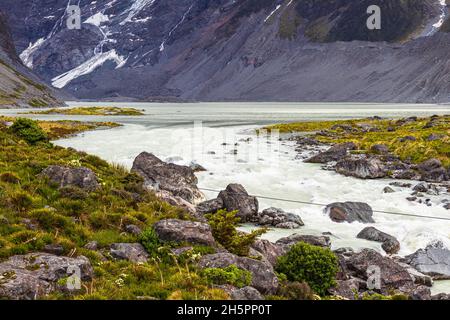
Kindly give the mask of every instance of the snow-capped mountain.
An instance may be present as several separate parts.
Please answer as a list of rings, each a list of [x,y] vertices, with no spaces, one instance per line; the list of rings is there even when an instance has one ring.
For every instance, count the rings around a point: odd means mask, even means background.
[[[79,98],[90,99],[123,99],[152,100],[156,99],[213,100],[356,101],[420,101],[441,102],[449,100],[450,85],[446,77],[449,70],[450,35],[439,32],[447,17],[448,12],[445,0],[233,0],[2,0],[0,6],[8,15],[16,46],[23,62],[56,88],[62,88]],[[370,30],[366,27],[367,7],[374,4],[380,5],[382,13],[382,30]],[[81,30],[69,29],[67,7],[78,4],[81,10]]]

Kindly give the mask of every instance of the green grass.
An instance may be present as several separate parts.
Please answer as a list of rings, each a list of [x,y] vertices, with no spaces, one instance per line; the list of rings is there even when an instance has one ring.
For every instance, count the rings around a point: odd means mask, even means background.
[[[384,144],[388,146],[390,151],[405,161],[410,161],[414,163],[419,163],[432,158],[436,158],[440,160],[446,168],[450,166],[450,116],[439,116],[437,120],[437,125],[430,128],[425,128],[425,126],[430,120],[430,118],[420,118],[416,121],[403,125],[399,125],[396,120],[371,120],[365,119],[353,120],[310,122],[304,122],[281,124],[271,126],[264,128],[269,131],[274,130],[278,130],[282,133],[289,133],[304,132],[309,133],[314,136],[317,140],[326,143],[333,143],[353,142],[364,152],[370,152],[371,147],[376,144]],[[358,125],[367,124],[376,128],[379,131],[371,132],[364,132]],[[350,132],[333,126],[344,125],[350,126],[355,130]],[[416,137],[416,141],[409,141],[401,142],[400,137],[411,136]],[[441,136],[441,138],[433,141],[426,139],[432,134],[436,134]],[[317,133],[322,130],[327,131],[331,136],[325,136]]]
[[[75,115],[84,115],[107,116],[116,116],[120,115],[137,116],[143,115],[143,111],[133,108],[106,107],[75,107],[77,108],[61,109],[56,108],[47,110],[39,111],[28,112],[27,114],[52,114]]]

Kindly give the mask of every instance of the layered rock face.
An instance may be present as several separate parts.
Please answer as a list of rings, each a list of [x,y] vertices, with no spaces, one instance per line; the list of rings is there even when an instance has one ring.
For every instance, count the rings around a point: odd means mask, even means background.
[[[58,98],[59,94],[56,91],[50,88],[45,84],[29,70],[23,66],[18,56],[10,33],[10,29],[7,20],[7,16],[0,10],[0,108],[27,107],[49,107],[62,106],[65,104]]]
[[[358,1],[282,0],[166,0],[80,1],[82,30],[67,30],[67,0],[55,0],[43,2],[23,0],[5,0],[0,3],[0,9],[7,11],[13,30],[14,40],[24,62],[49,82],[81,98],[100,99],[176,100],[329,101],[376,101],[431,102],[448,101],[449,84],[444,77],[449,72],[446,57],[450,44],[447,34],[437,34],[433,25],[440,20],[441,7],[438,1],[430,0],[399,1],[395,0]],[[382,30],[367,30],[366,23],[368,5],[379,5],[382,12]]]

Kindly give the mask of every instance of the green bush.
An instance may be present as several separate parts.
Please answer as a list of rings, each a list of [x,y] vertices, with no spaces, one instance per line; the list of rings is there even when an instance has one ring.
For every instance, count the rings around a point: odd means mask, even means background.
[[[18,118],[9,129],[12,133],[28,142],[30,144],[35,144],[39,142],[48,140],[46,133],[40,128],[37,122],[30,119],[22,118]]]
[[[158,253],[159,247],[160,249],[163,245],[159,239],[156,233],[153,228],[149,228],[145,230],[144,230],[140,236],[140,241],[143,246],[146,250],[151,256],[156,256]]]
[[[212,284],[220,285],[229,284],[234,286],[240,288],[250,285],[252,280],[252,276],[250,272],[239,268],[235,265],[231,265],[225,268],[207,268],[203,270],[203,274],[208,281]]]
[[[259,236],[265,233],[268,229],[260,229],[253,231],[249,234],[239,233],[236,228],[240,222],[240,218],[236,217],[237,211],[229,212],[221,210],[216,213],[205,215],[212,229],[212,233],[216,241],[222,245],[226,249],[232,253],[242,256],[247,256],[249,252],[249,248]]]
[[[279,258],[276,267],[277,272],[285,274],[289,281],[307,282],[312,289],[319,295],[325,295],[328,289],[335,285],[335,279],[338,269],[337,258],[334,253],[330,250],[300,242],[294,245],[287,254]]]

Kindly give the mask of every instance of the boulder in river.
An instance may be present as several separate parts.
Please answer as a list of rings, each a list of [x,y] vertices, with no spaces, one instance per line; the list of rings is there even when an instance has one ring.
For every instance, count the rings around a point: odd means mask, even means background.
[[[69,277],[74,274],[75,270],[80,272],[80,280],[85,281],[91,280],[93,276],[93,269],[88,259],[83,256],[73,258],[57,256],[51,254],[39,253],[33,253],[31,254],[14,256],[5,261],[0,264],[0,299],[23,300],[33,300],[44,296],[58,289],[58,280]]]
[[[337,162],[335,167],[335,171],[346,176],[350,176],[363,179],[371,179],[382,178],[386,176],[386,169],[383,163],[379,159],[374,157],[358,156],[350,156],[342,159]]]
[[[364,239],[372,241],[380,242],[382,243],[382,247],[385,252],[389,254],[397,254],[400,249],[400,244],[398,240],[394,237],[377,229],[373,227],[365,227],[357,236],[357,238]]]
[[[343,222],[347,222],[351,223],[357,221],[355,222],[368,223],[374,223],[373,214],[373,210],[368,204],[360,202],[337,202],[328,205],[325,209],[325,213],[329,215],[332,220],[339,223]]]
[[[225,268],[231,265],[234,265],[241,269],[249,271],[252,275],[252,281],[251,286],[253,287],[263,294],[275,294],[279,285],[277,277],[271,265],[264,262],[246,257],[240,257],[230,253],[217,253],[203,256],[199,262],[199,268]]]
[[[443,243],[440,241],[429,245],[424,249],[420,249],[414,253],[405,257],[404,261],[422,273],[432,276],[435,279],[450,279],[450,250],[444,247]]]
[[[48,178],[50,182],[57,184],[59,188],[70,186],[75,186],[84,190],[89,191],[94,191],[100,187],[97,177],[91,169],[83,167],[72,167],[53,165],[48,167],[42,171],[42,175]]]
[[[449,180],[449,174],[446,168],[442,164],[440,160],[434,158],[423,162],[417,166],[419,173],[420,171],[421,179],[428,182],[436,182],[438,183]]]
[[[321,163],[323,164],[334,161],[338,161],[343,158],[347,155],[349,150],[354,150],[356,149],[356,145],[354,143],[350,142],[349,143],[337,144],[331,147],[327,150],[316,155],[306,160],[305,161],[305,162],[310,163]]]
[[[299,216],[295,214],[286,212],[281,209],[272,207],[264,210],[255,217],[255,222],[260,225],[265,226],[272,226],[277,228],[292,229],[300,228],[300,227],[305,225]]]
[[[196,204],[201,202],[205,199],[204,196],[197,187],[198,180],[191,168],[187,166],[182,166],[171,163],[166,163],[150,153],[144,152],[136,157],[133,164],[132,171],[135,172],[144,178],[144,186],[148,189],[157,191],[162,190],[169,192],[173,196],[181,198],[192,204]]]
[[[215,246],[215,241],[212,234],[210,226],[206,223],[189,221],[185,221],[176,219],[169,219],[165,220],[162,220],[154,224],[154,229],[159,238],[163,241],[183,243],[185,242],[187,243],[203,245],[210,246]]]
[[[218,197],[222,200],[224,208],[229,211],[233,211],[238,210],[237,217],[241,218],[241,222],[247,222],[251,221],[257,215],[259,206],[257,198],[249,195],[243,186],[239,184],[230,184],[224,190],[219,193]]]

